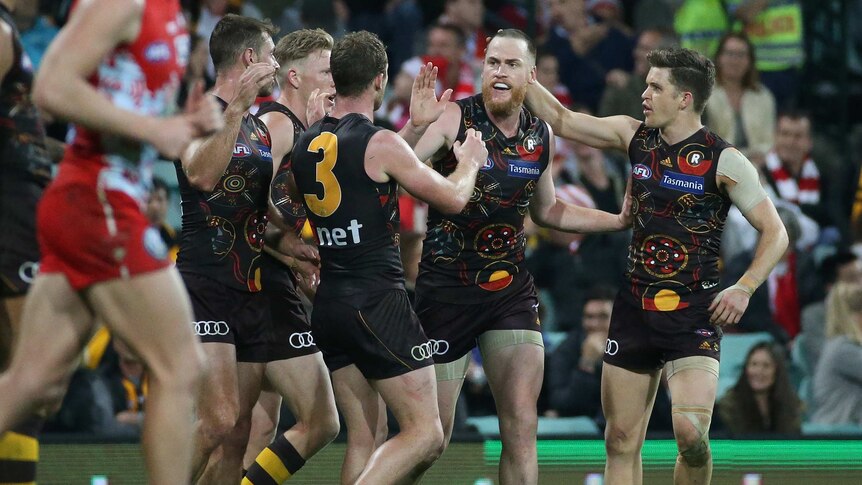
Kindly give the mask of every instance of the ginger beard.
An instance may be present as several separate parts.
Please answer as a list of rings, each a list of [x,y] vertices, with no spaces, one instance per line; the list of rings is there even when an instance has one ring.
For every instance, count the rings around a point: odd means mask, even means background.
[[[501,81],[492,79],[483,83],[482,88],[482,93],[483,101],[488,112],[497,117],[504,117],[509,116],[519,111],[525,99],[528,85],[512,86],[508,83]],[[495,99],[495,95],[500,96],[500,94],[506,92],[510,94],[507,100],[501,100]],[[503,85],[508,86],[508,91],[493,87],[496,85]]]

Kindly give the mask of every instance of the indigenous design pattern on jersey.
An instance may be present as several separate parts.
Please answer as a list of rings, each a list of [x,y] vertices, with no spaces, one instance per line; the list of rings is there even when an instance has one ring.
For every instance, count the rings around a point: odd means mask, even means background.
[[[184,17],[176,0],[146,0],[142,16],[140,33],[133,42],[118,46],[105,57],[90,78],[91,84],[115,106],[146,116],[168,116],[176,111],[176,97],[189,56],[189,38]],[[74,163],[100,166],[107,165],[131,181],[130,190],[135,190],[134,196],[146,201],[152,170],[152,163],[159,157],[156,149],[150,145],[95,132],[76,125],[73,129],[73,140],[67,152],[67,158]]]
[[[716,182],[717,165],[721,152],[731,145],[704,128],[675,145],[669,145],[661,138],[659,129],[648,128],[642,124],[631,141],[629,152],[633,182],[632,188],[634,228],[628,256],[627,274],[631,292],[644,310],[671,311],[702,303],[711,297],[717,289],[719,276],[718,263],[720,241],[730,203],[728,196],[720,191]]]
[[[180,271],[207,276],[233,288],[252,292],[261,291],[261,263],[260,258],[264,243],[263,237],[267,223],[269,188],[273,170],[271,142],[267,128],[255,115],[247,114],[243,119],[230,161],[219,182],[211,192],[198,191],[191,186],[180,162],[175,162],[182,198],[183,217],[181,246],[177,263]]]
[[[396,181],[392,179],[385,183],[379,183],[371,179],[365,171],[365,154],[370,139],[380,128],[375,126],[363,115],[352,113],[338,119],[327,116],[310,127],[302,134],[293,154],[293,172],[321,257],[321,283],[317,294],[350,294],[372,290],[403,288],[403,273],[399,251],[399,216]]]
[[[423,252],[417,286],[430,296],[445,300],[457,300],[490,298],[496,292],[516,289],[526,273],[523,265],[526,240],[523,224],[530,200],[549,161],[549,131],[545,122],[535,117],[525,108],[521,108],[518,133],[511,138],[506,138],[490,120],[480,94],[456,102],[462,110],[462,120],[457,139],[463,142],[467,129],[473,128],[481,132],[489,153],[485,164],[478,173],[473,193],[466,207],[458,215],[446,215],[432,208],[429,209],[428,228],[423,245]],[[458,165],[454,153],[451,149],[444,157],[433,164],[435,170],[445,176],[450,175]]]
[[[4,189],[7,177],[14,177],[15,183],[33,185],[35,190],[39,192],[46,187],[51,177],[50,159],[45,147],[45,130],[31,96],[34,73],[32,64],[21,43],[21,39],[11,14],[4,5],[0,4],[0,23],[5,23],[11,29],[13,56],[11,65],[0,86],[0,174],[4,179]]]
[[[291,197],[292,165],[293,150],[296,146],[300,136],[306,129],[304,125],[290,109],[274,100],[262,104],[256,115],[259,117],[266,113],[275,112],[282,113],[291,120],[293,127],[293,146],[290,151],[280,162],[271,186],[271,196],[274,206],[278,209],[284,223],[295,230],[299,234],[307,218],[303,205],[301,200],[295,200]]]

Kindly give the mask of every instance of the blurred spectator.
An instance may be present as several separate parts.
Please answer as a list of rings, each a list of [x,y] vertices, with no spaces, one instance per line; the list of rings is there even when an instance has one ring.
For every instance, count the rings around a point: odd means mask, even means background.
[[[813,374],[826,339],[826,329],[829,325],[826,321],[830,318],[836,318],[835,308],[828,312],[825,300],[819,300],[804,307],[801,316],[802,336],[801,347],[803,363],[807,372]],[[835,283],[862,283],[862,266],[859,259],[850,251],[838,251],[837,253],[827,256],[820,264],[820,278],[823,284],[823,289],[828,296]],[[828,318],[827,314],[833,315]]]
[[[727,328],[728,331],[738,330],[745,332],[765,331],[771,333],[777,341],[787,344],[799,333],[801,326],[801,307],[822,298],[822,285],[817,277],[813,254],[809,251],[801,250],[798,243],[801,231],[799,219],[793,209],[780,204],[777,208],[780,217],[786,228],[789,239],[788,249],[768,277],[766,282],[757,289],[750,299],[748,307],[737,326]],[[753,250],[742,251],[726,263],[721,278],[722,282],[737,281],[749,266],[753,258]]]
[[[855,196],[853,202],[850,223],[852,230],[852,241],[855,243],[862,243],[862,172],[861,170],[857,180],[857,185],[855,191]]]
[[[810,155],[813,147],[810,116],[800,111],[781,112],[778,117],[774,149],[767,154],[764,172],[767,183],[779,198],[799,206],[803,213],[818,223],[822,229],[831,226],[838,227],[842,234],[847,234],[847,221],[841,218],[840,201],[836,200],[837,191],[830,191],[817,165]]]
[[[592,112],[596,111],[605,87],[605,80],[610,70],[619,69],[628,72],[633,68],[632,52],[634,48],[634,39],[609,24],[599,21],[594,21],[587,12],[584,0],[551,0],[551,17],[556,26],[550,33],[544,47],[556,56],[559,62],[561,83],[565,84],[575,102],[589,107]]]
[[[721,421],[729,430],[732,435],[738,436],[756,434],[765,434],[800,435],[803,406],[790,381],[782,348],[770,342],[762,342],[752,347],[746,357],[742,372],[736,384],[715,404]]]
[[[761,80],[775,96],[776,104],[781,110],[794,106],[799,87],[802,66],[804,62],[802,6],[799,0],[772,1],[768,0],[721,0],[727,7],[734,20],[743,22],[745,32],[754,46],[757,53],[756,67],[761,74]]]
[[[838,283],[832,288],[827,305],[829,309],[827,315],[827,341],[817,366],[813,383],[814,389],[815,409],[812,418],[813,422],[825,424],[853,424],[862,426],[862,283]]]
[[[658,30],[645,30],[638,36],[637,43],[633,52],[634,70],[630,73],[620,69],[615,69],[609,72],[606,80],[607,84],[599,106],[599,116],[626,115],[636,119],[643,119],[642,95],[646,86],[645,80],[650,68],[647,57],[650,51],[657,49],[671,47],[677,43],[676,39],[672,33]]]
[[[29,1],[17,1],[14,13],[15,20],[21,34],[21,42],[33,66],[34,71],[38,70],[42,58],[49,45],[59,31],[55,18],[58,8],[57,1],[42,1],[33,0]]]
[[[375,33],[386,46],[389,63],[389,75],[394,77],[399,66],[414,55],[414,46],[417,34],[422,28],[422,13],[416,4],[416,0],[340,0],[346,9],[347,19],[347,31],[354,31],[365,30]],[[308,3],[315,3],[308,0],[304,0]]]
[[[149,386],[145,368],[141,361],[124,342],[115,338],[112,341],[114,351],[113,358],[103,364],[100,370],[110,393],[113,406],[113,414],[118,426],[128,427],[130,431],[140,432],[144,418],[145,404]]]
[[[581,320],[582,326],[569,331],[567,337],[546,357],[547,367],[545,384],[548,397],[548,409],[544,415],[551,417],[566,416],[587,416],[594,419],[601,414],[601,375],[602,359],[605,351],[612,310],[616,292],[608,287],[597,286],[592,288],[586,296]]]
[[[731,22],[727,15],[725,8],[726,0],[684,0],[674,14],[674,28],[680,39],[681,46],[697,51],[711,59],[715,57],[719,41],[723,34],[730,30]]]
[[[600,22],[604,23],[612,27],[629,36],[633,35],[631,27],[625,23],[623,18],[624,14],[623,7],[620,0],[586,0],[586,6],[588,13]]]
[[[536,75],[539,82],[545,87],[566,107],[571,107],[572,103],[571,95],[567,87],[560,82],[559,73],[559,61],[552,53],[542,50],[537,55],[536,65],[537,71]]]
[[[347,30],[347,24],[349,16],[349,9],[342,0],[296,0],[292,5],[284,8],[278,17],[277,25],[280,30],[277,34],[282,35],[305,28],[311,29],[320,28],[328,32],[335,38],[341,37]]]
[[[632,9],[633,25],[636,31],[655,30],[668,30],[673,31],[674,12],[672,3],[674,3],[678,0],[636,0]]]
[[[488,35],[484,28],[484,22],[485,8],[482,0],[445,0],[443,13],[437,21],[441,24],[451,24],[461,29],[464,34],[466,50],[465,58],[477,75],[480,71],[484,58]]]
[[[179,249],[179,240],[175,229],[168,224],[167,219],[168,212],[171,201],[170,192],[168,185],[164,180],[158,177],[153,177],[152,182],[152,188],[149,195],[145,212],[150,224],[159,230],[160,235],[165,244],[169,249],[169,257],[175,262]]]
[[[745,154],[756,166],[763,166],[766,153],[773,147],[776,118],[775,101],[770,91],[759,82],[759,76],[755,66],[755,55],[753,46],[746,36],[740,33],[728,33],[721,39],[716,56],[716,84],[706,106],[707,122],[712,130]]]
[[[431,61],[438,69],[438,80],[437,95],[441,95],[446,89],[453,89],[451,100],[456,100],[471,96],[477,92],[473,67],[465,60],[466,48],[464,33],[461,29],[452,24],[439,23],[431,26],[428,30],[426,51],[425,55],[412,59],[402,68],[402,72],[407,68],[415,76],[418,72],[419,66]]]

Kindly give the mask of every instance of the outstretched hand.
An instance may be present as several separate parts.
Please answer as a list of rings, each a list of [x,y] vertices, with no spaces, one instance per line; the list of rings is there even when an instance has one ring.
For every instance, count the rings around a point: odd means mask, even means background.
[[[438,68],[429,62],[420,67],[419,73],[414,80],[411,93],[410,108],[410,122],[415,127],[426,127],[438,119],[444,111],[452,95],[452,89],[447,89],[438,99],[436,95],[436,83]]]

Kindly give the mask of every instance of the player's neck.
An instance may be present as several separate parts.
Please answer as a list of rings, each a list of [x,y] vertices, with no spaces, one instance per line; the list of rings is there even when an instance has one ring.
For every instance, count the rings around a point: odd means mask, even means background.
[[[308,126],[306,115],[307,105],[307,100],[302,100],[297,90],[292,89],[289,91],[283,90],[276,101],[286,107],[301,121],[304,126]]]
[[[682,113],[672,122],[661,129],[661,136],[669,145],[673,145],[689,137],[703,127],[700,116],[691,114]]]
[[[349,114],[356,113],[363,115],[373,122],[374,118],[374,102],[372,97],[367,94],[356,97],[347,97],[337,96],[334,107],[330,116],[337,118],[341,118]]]
[[[229,103],[235,98],[239,91],[239,79],[243,70],[242,68],[236,68],[236,67],[221,73],[217,73],[215,83],[212,92],[213,94],[228,103]]]
[[[503,134],[507,139],[517,135],[520,124],[520,107],[511,114],[503,116],[495,115],[489,111],[486,113],[491,121]]]

